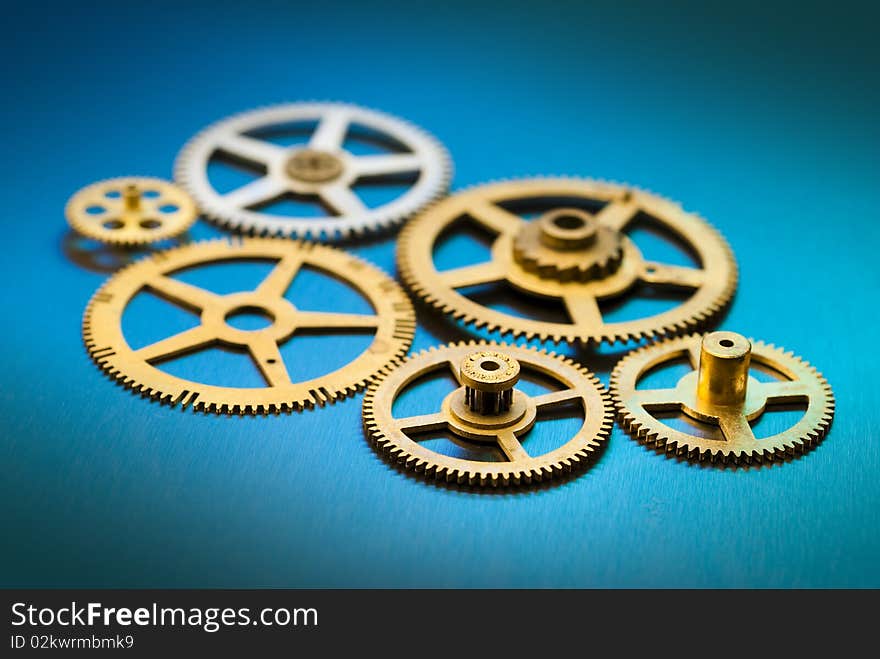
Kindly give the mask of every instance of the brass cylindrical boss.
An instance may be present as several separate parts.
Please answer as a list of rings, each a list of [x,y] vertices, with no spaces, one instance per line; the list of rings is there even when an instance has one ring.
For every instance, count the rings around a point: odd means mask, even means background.
[[[520,374],[520,364],[516,359],[497,351],[478,351],[465,356],[460,366],[460,379],[465,388],[465,405],[473,412],[483,415],[497,415],[509,410],[513,399],[513,387],[518,382]]]
[[[708,406],[734,406],[743,404],[746,397],[750,362],[751,344],[744,336],[733,332],[719,331],[706,334],[702,340],[698,373],[697,397],[700,402]]]

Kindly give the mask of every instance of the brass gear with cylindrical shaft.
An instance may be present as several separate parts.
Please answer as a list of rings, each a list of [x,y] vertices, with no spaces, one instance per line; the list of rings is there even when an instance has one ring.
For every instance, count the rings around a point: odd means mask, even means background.
[[[628,354],[616,366],[611,375],[611,388],[621,424],[635,439],[667,455],[720,466],[768,463],[793,458],[810,450],[824,438],[832,422],[834,411],[834,398],[829,384],[817,370],[790,352],[759,342],[752,341],[735,332],[717,331],[702,336],[697,334],[663,341]],[[770,437],[756,438],[752,425],[771,405],[798,404],[806,406],[803,416],[794,425]],[[638,385],[648,372],[684,356],[694,368],[669,389],[642,388]],[[693,432],[674,428],[663,421],[669,414],[680,415],[696,427]],[[756,364],[781,376],[773,381],[759,380],[751,373]],[[720,430],[720,436],[714,436],[712,430]]]

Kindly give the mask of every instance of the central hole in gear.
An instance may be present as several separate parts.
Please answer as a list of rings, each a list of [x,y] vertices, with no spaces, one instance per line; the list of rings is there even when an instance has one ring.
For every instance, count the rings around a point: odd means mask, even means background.
[[[723,339],[719,342],[721,346],[726,348],[730,348],[734,346],[734,342],[732,340],[728,339]]]
[[[558,228],[566,230],[572,230],[584,228],[585,224],[584,219],[573,215],[562,215],[553,219],[553,222]]]
[[[274,324],[275,319],[268,311],[259,307],[249,306],[244,307],[239,307],[227,313],[224,319],[227,324],[237,329],[247,331],[255,331],[264,329]]]
[[[480,366],[483,370],[488,371],[494,371],[498,370],[501,366],[496,362],[487,360],[482,362],[481,362]]]

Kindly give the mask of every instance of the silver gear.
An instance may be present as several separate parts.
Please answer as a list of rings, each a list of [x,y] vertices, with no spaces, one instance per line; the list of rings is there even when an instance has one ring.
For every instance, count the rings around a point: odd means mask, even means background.
[[[274,235],[322,240],[337,240],[391,228],[446,193],[452,173],[451,160],[445,148],[427,132],[397,117],[354,105],[335,103],[293,103],[258,109],[229,117],[207,127],[188,142],[178,156],[175,166],[175,180],[189,192],[208,218],[224,227],[256,235]],[[208,160],[217,152],[264,167],[265,175],[226,194],[219,194],[208,180]],[[417,172],[419,179],[404,193],[392,201],[369,209],[350,187],[360,178]],[[315,196],[337,214],[317,217],[292,217],[261,212],[252,207],[280,197],[286,193]],[[342,148],[348,130],[353,123],[385,135],[406,147],[408,152],[357,156]],[[308,144],[285,147],[246,135],[252,131],[306,121],[318,121]]]

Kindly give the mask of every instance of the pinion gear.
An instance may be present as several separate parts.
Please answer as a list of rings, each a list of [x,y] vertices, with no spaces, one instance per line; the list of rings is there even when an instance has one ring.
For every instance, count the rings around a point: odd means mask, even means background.
[[[412,356],[394,369],[384,371],[368,389],[363,406],[363,420],[366,438],[390,461],[427,478],[450,483],[492,487],[527,484],[549,480],[584,468],[591,464],[609,435],[613,424],[613,408],[608,393],[593,374],[567,358],[533,348],[486,342],[464,342],[431,349]],[[520,440],[534,425],[539,413],[565,404],[578,404],[585,417],[579,431],[563,445],[545,454],[532,456]],[[394,418],[391,406],[407,385],[422,376],[449,368],[460,386],[443,399],[439,412],[415,417]],[[447,429],[470,446],[481,444],[499,449],[506,458],[506,462],[487,462],[447,456],[433,451],[411,438],[412,433]],[[538,373],[557,382],[562,389],[531,397],[514,387],[521,369]]]
[[[464,323],[506,335],[593,344],[637,340],[680,334],[708,322],[730,302],[737,284],[737,268],[730,249],[723,237],[703,219],[685,212],[679,205],[651,194],[623,186],[582,179],[544,179],[538,178],[488,184],[470,189],[440,201],[406,225],[398,242],[397,264],[406,285],[428,304]],[[449,235],[460,220],[471,220],[494,235],[490,261],[438,272],[432,255],[439,237]],[[563,304],[571,322],[553,322],[521,317],[490,308],[465,296],[459,289],[506,282],[519,295],[532,300],[557,300]],[[617,322],[606,321],[600,308],[600,301],[623,299],[641,283],[656,289],[685,291],[689,297],[670,310],[652,316]],[[625,232],[636,217],[684,242],[696,257],[699,266],[687,267],[646,260]],[[516,204],[543,204],[551,209],[532,223],[510,209]],[[568,209],[574,201],[580,210]],[[554,205],[561,199],[565,207]]]
[[[703,336],[698,334],[666,340],[630,353],[619,362],[612,373],[610,386],[621,425],[633,438],[666,455],[720,466],[759,464],[787,460],[807,452],[824,438],[833,421],[835,399],[828,382],[815,368],[792,353],[761,342],[753,342],[731,332],[714,332]],[[770,437],[756,439],[750,423],[764,414],[767,405],[794,404],[807,405],[804,416],[791,427]],[[688,359],[694,370],[682,377],[673,389],[642,389],[637,385],[648,371],[683,357]],[[693,433],[673,428],[658,418],[657,413],[667,417],[671,414],[687,419],[695,428]],[[785,378],[772,381],[757,380],[748,370],[756,363]]]
[[[310,243],[262,238],[246,238],[193,243],[156,254],[122,269],[95,293],[87,307],[83,321],[84,342],[91,356],[111,378],[143,395],[165,403],[218,414],[265,414],[322,406],[352,394],[366,386],[380,370],[404,357],[415,331],[415,316],[411,303],[400,286],[379,269],[339,249]],[[303,382],[292,379],[279,348],[299,330],[374,331],[373,341],[363,353],[338,370]],[[264,387],[241,388],[216,386],[179,378],[159,368],[161,361],[217,344],[248,352],[266,382]],[[180,333],[136,349],[127,343],[120,323],[127,304],[142,289],[196,313],[200,323]],[[350,314],[300,310],[285,298],[285,291],[295,284],[296,275],[304,265],[334,277],[358,291],[373,307],[375,314]],[[277,263],[255,290],[221,295],[187,283],[173,276],[179,271],[212,263],[269,259]],[[227,323],[225,319],[242,310],[257,310],[274,322],[261,330],[241,330]]]
[[[401,222],[445,193],[451,176],[451,161],[444,147],[425,131],[399,118],[357,106],[337,103],[293,103],[254,110],[229,117],[208,127],[191,139],[179,154],[175,167],[175,179],[189,191],[208,218],[224,227],[255,235],[272,235],[327,240],[344,239],[389,228]],[[218,154],[234,160],[261,174],[254,180],[223,195],[215,189],[208,177],[208,163]],[[368,207],[352,187],[359,182],[396,181],[402,176],[414,177],[407,190],[392,200],[375,207]],[[346,137],[353,127],[365,128],[371,136],[382,135],[394,148],[393,152],[356,156],[344,148]],[[324,216],[290,216],[273,214],[262,207],[289,196],[299,200],[316,201],[331,213]],[[272,131],[312,122],[316,124],[307,144],[281,146],[265,139]]]

